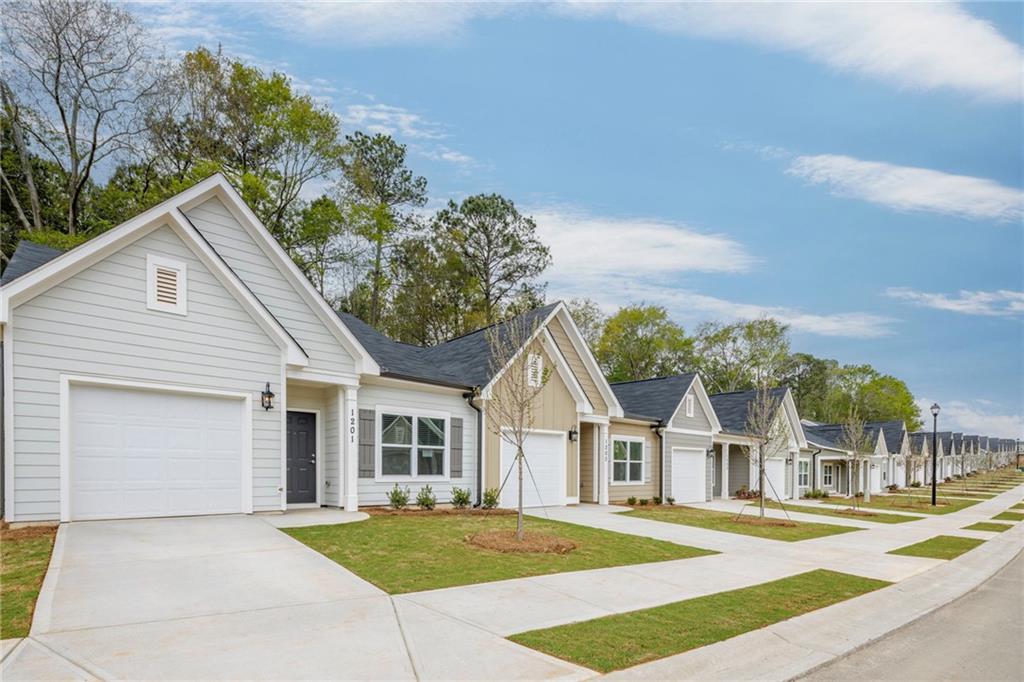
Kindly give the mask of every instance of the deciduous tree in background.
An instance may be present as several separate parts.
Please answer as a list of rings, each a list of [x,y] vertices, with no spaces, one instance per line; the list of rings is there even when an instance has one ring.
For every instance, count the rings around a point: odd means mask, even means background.
[[[596,356],[609,381],[632,381],[680,373],[691,367],[693,363],[693,340],[687,337],[682,327],[673,322],[664,308],[656,306],[634,305],[621,308],[607,320],[596,349]]]
[[[606,317],[597,303],[587,298],[573,298],[565,302],[572,318],[584,339],[592,351],[597,348],[606,321]]]
[[[696,361],[703,378],[713,393],[744,390],[767,385],[776,385],[783,375],[790,362],[790,351],[787,326],[771,318],[761,318],[756,320],[727,324],[719,322],[708,322],[699,327],[696,334]]]

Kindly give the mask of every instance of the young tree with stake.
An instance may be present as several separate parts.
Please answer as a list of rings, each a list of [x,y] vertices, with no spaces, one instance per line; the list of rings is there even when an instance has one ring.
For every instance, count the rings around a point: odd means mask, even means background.
[[[851,408],[844,422],[840,445],[849,452],[848,459],[849,463],[856,475],[859,487],[865,471],[869,471],[872,439],[869,431],[866,430],[864,420],[860,419],[856,408]],[[864,487],[864,502],[870,502],[870,476],[868,472],[867,481]],[[853,506],[857,507],[856,490],[853,490]]]
[[[766,490],[766,483],[770,483],[766,476],[766,462],[770,455],[769,448],[778,448],[780,442],[785,442],[787,435],[785,424],[779,413],[782,402],[782,391],[764,386],[755,391],[754,397],[748,405],[746,424],[746,435],[756,442],[755,447],[748,449],[748,458],[757,467],[759,496],[759,517],[764,518]],[[773,489],[773,496],[782,504],[781,495]]]
[[[505,323],[489,327],[485,333],[489,345],[491,374],[497,378],[487,398],[488,422],[496,435],[515,449],[514,466],[517,478],[517,517],[516,540],[524,540],[523,496],[524,467],[530,468],[525,456],[524,446],[535,420],[535,405],[550,376],[550,370],[544,361],[545,355],[537,334],[537,324],[529,322],[526,317],[517,317]],[[508,473],[501,484],[503,489]]]

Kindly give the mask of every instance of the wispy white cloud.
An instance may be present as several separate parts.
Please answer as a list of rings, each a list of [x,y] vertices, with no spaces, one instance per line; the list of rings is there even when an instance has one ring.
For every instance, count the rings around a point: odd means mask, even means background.
[[[861,312],[816,314],[785,306],[767,306],[731,301],[699,293],[678,283],[679,277],[694,273],[745,273],[755,266],[756,260],[741,244],[724,235],[701,232],[685,224],[653,219],[609,218],[562,207],[548,207],[529,212],[537,223],[540,236],[551,247],[553,264],[547,274],[549,293],[554,298],[586,297],[593,299],[609,312],[622,305],[642,302],[664,306],[676,320],[688,325],[715,318],[729,321],[770,316],[789,324],[795,331],[831,337],[877,338],[893,333],[892,318]]]
[[[907,301],[920,306],[963,314],[989,316],[1013,316],[1024,315],[1024,292],[1007,290],[987,291],[975,291],[961,290],[955,295],[921,292],[905,287],[893,287],[886,290],[886,295],[892,298]]]
[[[1021,72],[1024,55],[1020,46],[1003,36],[992,24],[974,16],[956,2],[911,2],[667,3],[603,3],[575,2],[555,9],[583,17],[606,17],[668,33],[747,42],[771,49],[794,52],[838,70],[885,81],[904,88],[923,89],[948,88],[995,100],[1020,100],[1024,95]]]
[[[374,102],[369,104],[349,104],[342,114],[342,119],[348,126],[358,128],[368,132],[385,134],[395,136],[399,135],[411,139],[440,139],[446,137],[440,125],[429,121],[420,115],[401,107]]]
[[[860,199],[901,211],[922,211],[957,216],[972,219],[988,219],[1005,222],[1021,220],[1024,215],[1024,192],[984,178],[951,174],[924,168],[895,165],[883,162],[860,160],[849,156],[827,154],[796,157],[785,172],[809,182],[828,186],[835,195]]]
[[[999,413],[994,411],[997,407],[991,401],[978,399],[969,401],[959,400],[939,401],[941,408],[939,419],[940,429],[1001,438],[1024,438],[1024,413]],[[935,400],[922,397],[915,400],[922,414],[929,414],[928,410]]]
[[[458,38],[472,20],[497,16],[516,8],[514,4],[489,2],[294,2],[254,3],[247,6],[248,11],[292,34],[308,40],[328,41],[358,47],[404,44],[417,44],[447,42]]]

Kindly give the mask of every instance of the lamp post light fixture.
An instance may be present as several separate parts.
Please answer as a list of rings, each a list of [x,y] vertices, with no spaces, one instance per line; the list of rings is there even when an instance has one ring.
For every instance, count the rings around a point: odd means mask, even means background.
[[[273,399],[276,395],[271,391],[269,382],[267,382],[265,388],[261,393],[261,406],[268,411],[273,408]]]
[[[932,460],[932,479],[931,502],[933,508],[937,503],[937,483],[936,479],[937,459],[937,420],[940,409],[939,404],[934,402],[930,409],[933,416]]]

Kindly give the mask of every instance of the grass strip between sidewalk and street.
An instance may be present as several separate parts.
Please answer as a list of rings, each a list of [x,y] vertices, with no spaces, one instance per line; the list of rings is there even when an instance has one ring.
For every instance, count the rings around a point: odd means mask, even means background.
[[[520,644],[603,673],[624,669],[724,640],[885,587],[888,582],[822,569],[812,571],[757,585],[635,611],[513,635],[509,639]]]
[[[910,495],[895,493],[885,495],[873,496],[870,502],[858,501],[858,508],[898,511],[906,511],[929,514],[941,515],[956,512],[979,503],[981,500],[952,499],[940,497],[937,500],[937,506],[933,507],[929,496]],[[836,505],[850,505],[849,501],[841,498],[824,498],[820,501],[825,504]]]
[[[940,535],[927,540],[887,552],[889,554],[948,560],[952,559],[983,544],[985,541],[980,539],[955,536]]]
[[[962,528],[965,530],[971,530],[991,532],[1003,532],[1012,528],[1013,526],[1009,524],[988,522],[978,522]]]
[[[288,534],[389,593],[395,594],[565,572],[708,556],[717,552],[634,535],[620,533],[574,524],[529,517],[525,520],[526,532],[552,535],[572,541],[577,547],[568,553],[513,553],[485,549],[469,544],[467,537],[479,532],[515,529],[515,514],[453,514],[443,515],[372,515],[369,519],[355,523],[285,529]]]
[[[1015,522],[1024,520],[1024,513],[1009,511],[1004,511],[991,518],[995,519],[994,520],[1011,521]]]
[[[786,511],[837,517],[877,523],[895,524],[921,520],[923,517],[892,513],[879,513],[868,510],[852,509],[852,502],[849,509],[832,509],[820,506],[814,506],[807,504],[798,504],[794,503],[785,505]],[[776,510],[784,507],[775,501],[767,501],[765,505]]]
[[[4,639],[27,636],[31,625],[35,604],[48,567],[56,533],[56,526],[30,526],[14,530],[8,529],[0,530],[0,625],[0,639]]]
[[[789,542],[793,542],[860,530],[861,528],[820,523],[804,522],[788,522],[784,519],[766,517],[763,521],[758,518],[756,509],[746,508],[741,515],[730,512],[723,512],[684,506],[663,506],[649,508],[643,507],[624,513],[624,516],[634,517],[698,527],[710,530],[727,532]]]

